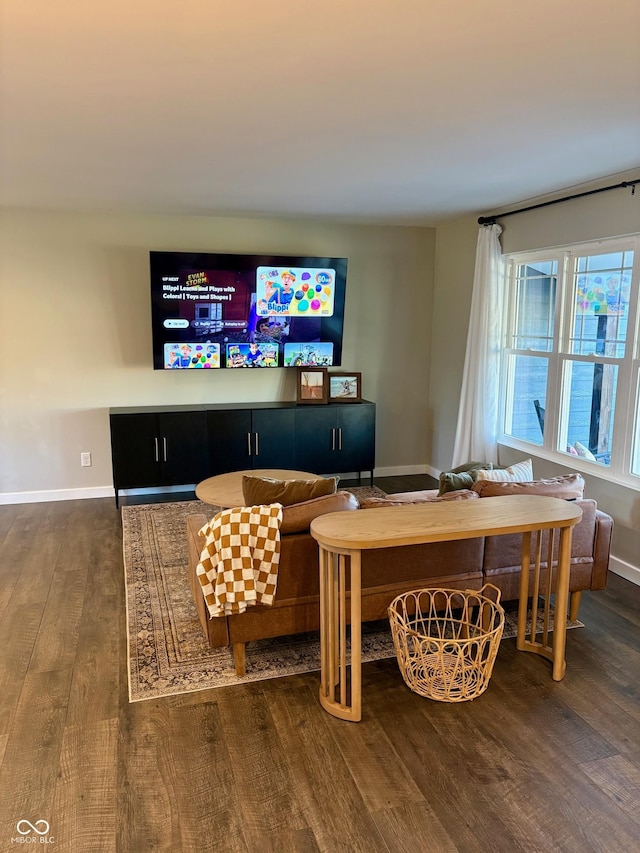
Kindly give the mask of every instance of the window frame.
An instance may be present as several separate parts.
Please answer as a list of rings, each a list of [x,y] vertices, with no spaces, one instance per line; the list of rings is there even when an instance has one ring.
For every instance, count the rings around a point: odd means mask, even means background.
[[[584,473],[640,490],[640,233],[622,236],[530,251],[513,252],[503,256],[505,267],[504,285],[505,289],[501,367],[500,374],[498,443],[543,458]],[[577,270],[577,259],[586,256],[617,253],[633,250],[633,258],[624,355],[620,357],[601,354],[583,354],[572,351],[573,324],[575,307],[575,277],[581,273]],[[571,364],[615,364],[618,368],[609,466],[557,450],[561,431],[567,428],[570,385],[564,379]],[[518,333],[518,269],[524,265],[533,264],[557,261],[553,336],[550,350],[521,349],[513,345]],[[512,365],[516,356],[529,356],[546,358],[548,362],[543,436],[540,444],[508,434],[505,428],[516,396],[513,392]],[[635,460],[638,473],[630,473]]]

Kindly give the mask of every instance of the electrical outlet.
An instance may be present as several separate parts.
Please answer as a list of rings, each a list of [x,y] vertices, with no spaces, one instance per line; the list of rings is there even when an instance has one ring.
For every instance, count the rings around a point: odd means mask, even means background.
[[[81,467],[89,467],[92,465],[91,454],[90,452],[81,452]]]

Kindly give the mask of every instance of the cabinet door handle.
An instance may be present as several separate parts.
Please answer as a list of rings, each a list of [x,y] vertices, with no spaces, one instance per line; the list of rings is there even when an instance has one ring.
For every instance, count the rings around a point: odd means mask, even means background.
[[[155,456],[155,460],[157,464],[159,461],[159,448],[157,435],[155,438],[154,436]]]
[[[251,434],[249,431],[247,434],[247,448],[248,456],[252,456],[251,439]]]
[[[338,450],[342,451],[342,428],[338,428]]]
[[[258,456],[259,454],[259,434],[260,433],[256,432],[254,433],[255,439],[255,455]]]
[[[167,462],[167,440],[165,436],[163,436],[163,462]]]
[[[336,448],[336,432],[335,428],[331,428],[332,444],[331,449],[333,452]]]

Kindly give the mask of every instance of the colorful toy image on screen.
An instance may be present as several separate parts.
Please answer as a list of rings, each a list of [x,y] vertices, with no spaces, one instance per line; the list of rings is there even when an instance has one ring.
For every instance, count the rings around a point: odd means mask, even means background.
[[[334,309],[334,288],[337,272],[333,269],[318,269],[289,266],[281,267],[258,267],[256,289],[258,316],[276,315],[303,316],[307,317],[318,316],[332,316]]]
[[[278,348],[276,344],[272,343],[259,343],[257,341],[247,344],[231,344],[227,345],[226,356],[226,366],[235,368],[238,367],[278,367]]]
[[[341,364],[347,266],[345,258],[172,252],[151,251],[150,255],[153,364],[155,369],[185,369],[197,367],[231,368],[238,366],[271,367],[296,367],[302,364],[335,366]],[[250,344],[257,344],[262,357],[254,357]]]
[[[220,368],[220,349],[218,344],[200,344],[192,342],[180,344],[164,344],[164,369]]]
[[[333,359],[333,344],[328,342],[322,342],[320,343],[299,344],[293,343],[286,343],[284,347],[284,366],[288,367],[311,366],[331,366],[334,364]]]

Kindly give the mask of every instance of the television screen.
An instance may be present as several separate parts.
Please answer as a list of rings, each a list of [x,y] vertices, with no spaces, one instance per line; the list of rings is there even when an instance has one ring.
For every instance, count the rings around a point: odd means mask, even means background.
[[[330,366],[341,364],[347,259],[339,258],[168,252],[151,251],[150,255],[153,361],[155,369],[239,368],[254,367],[271,368],[315,365]]]

